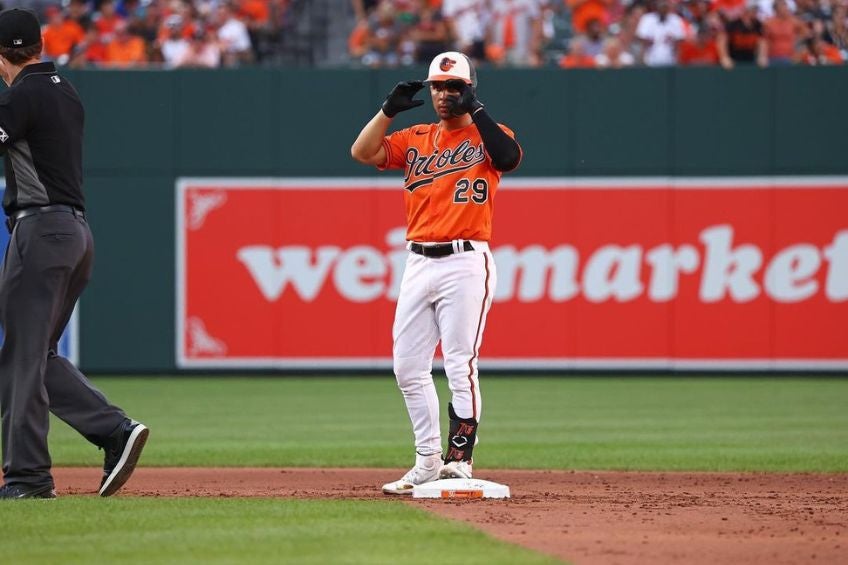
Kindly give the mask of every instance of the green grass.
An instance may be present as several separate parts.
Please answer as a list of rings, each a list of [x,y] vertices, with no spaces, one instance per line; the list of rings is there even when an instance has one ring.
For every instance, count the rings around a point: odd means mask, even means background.
[[[809,471],[848,472],[848,380],[800,378],[521,378],[483,378],[484,415],[475,463],[480,468]],[[412,505],[395,500],[318,500],[125,498],[65,497],[55,501],[24,501],[0,504],[4,560],[13,563],[422,563],[444,560],[474,563],[554,563],[547,557],[493,539],[467,525],[437,518]],[[223,466],[407,466],[412,462],[411,430],[399,391],[391,378],[342,377],[334,378],[113,378],[95,380],[111,399],[153,429],[142,465]],[[54,420],[50,440],[55,465],[100,465],[101,454],[61,422]],[[438,381],[443,407],[448,398],[443,376]]]
[[[450,558],[459,551],[461,563],[484,564],[528,564],[557,563],[553,559],[493,539],[467,525],[442,520],[409,505],[397,502],[365,501],[234,499],[108,499],[68,497],[52,501],[21,501],[0,504],[0,521],[3,525],[2,555],[5,563],[120,563],[124,564],[191,563],[352,563],[421,563],[427,565]]]
[[[553,378],[549,377],[483,378],[484,411],[475,463],[481,468],[786,471],[848,472],[848,379],[783,378]],[[114,378],[94,380],[112,400],[151,427],[151,438],[142,463],[147,466],[351,466],[406,467],[413,459],[411,430],[400,393],[391,377],[317,377],[313,378]],[[55,465],[100,465],[101,454],[63,424],[54,419],[50,442]],[[449,399],[443,377],[437,379],[443,407]]]

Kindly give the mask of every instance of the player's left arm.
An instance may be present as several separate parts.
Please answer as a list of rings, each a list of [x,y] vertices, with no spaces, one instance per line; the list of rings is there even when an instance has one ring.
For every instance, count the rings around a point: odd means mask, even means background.
[[[489,156],[495,169],[501,172],[508,172],[514,170],[520,163],[522,156],[521,148],[509,131],[505,129],[494,121],[483,108],[473,114],[472,118],[480,133],[485,149]]]
[[[459,96],[449,98],[453,115],[460,115],[469,112],[481,136],[484,147],[495,169],[501,172],[507,172],[516,168],[520,162],[522,155],[521,148],[512,136],[494,121],[477,98],[473,88],[460,80],[448,81],[448,89],[459,91]]]

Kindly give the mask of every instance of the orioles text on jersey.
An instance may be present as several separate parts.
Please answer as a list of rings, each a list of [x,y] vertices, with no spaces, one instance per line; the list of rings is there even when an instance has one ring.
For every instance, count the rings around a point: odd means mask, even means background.
[[[432,183],[435,179],[451,173],[467,170],[484,161],[486,156],[482,142],[473,147],[467,138],[459,144],[455,149],[447,148],[439,152],[438,147],[429,155],[420,155],[418,147],[409,147],[406,156],[407,167],[404,180],[405,184],[404,188],[410,192],[424,185]],[[418,179],[411,183],[411,179]]]

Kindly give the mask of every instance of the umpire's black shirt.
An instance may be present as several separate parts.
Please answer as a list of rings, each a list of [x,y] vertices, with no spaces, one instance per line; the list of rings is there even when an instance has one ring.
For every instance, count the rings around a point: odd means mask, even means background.
[[[8,215],[25,208],[59,204],[69,205],[84,211],[84,198],[82,192],[82,153],[84,110],[76,90],[67,80],[59,76],[52,61],[26,65],[16,77],[11,86],[0,94],[0,152],[5,153],[5,168],[6,188],[2,206]]]

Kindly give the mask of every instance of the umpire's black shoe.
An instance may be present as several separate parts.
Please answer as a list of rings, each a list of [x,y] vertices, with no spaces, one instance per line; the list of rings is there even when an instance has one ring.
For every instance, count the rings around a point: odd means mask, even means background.
[[[52,499],[56,498],[56,492],[53,484],[38,486],[33,486],[20,484],[16,485],[7,485],[0,486],[0,500],[23,499]]]
[[[100,496],[106,497],[115,493],[125,484],[132,474],[149,435],[149,429],[141,423],[131,420],[126,420],[110,437],[105,448],[104,473],[99,492]]]

